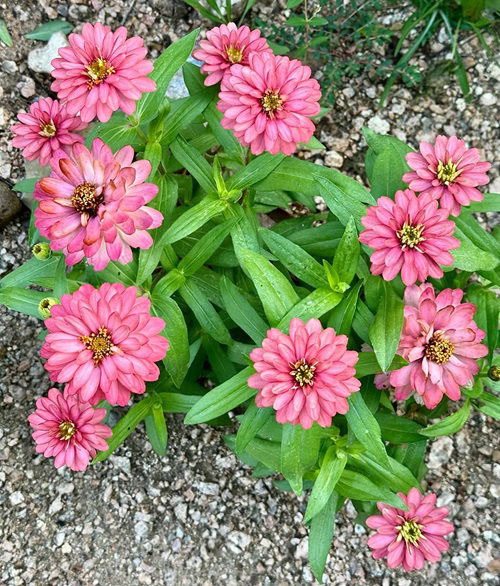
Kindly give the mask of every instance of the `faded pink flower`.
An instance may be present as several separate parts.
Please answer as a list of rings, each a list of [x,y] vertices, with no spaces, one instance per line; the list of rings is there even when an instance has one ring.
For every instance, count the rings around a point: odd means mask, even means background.
[[[155,228],[161,224],[163,217],[160,212],[144,205],[154,198],[158,190],[157,185],[145,182],[151,172],[151,164],[146,160],[133,162],[134,154],[132,147],[126,146],[115,153],[99,139],[95,139],[90,152],[84,145],[75,144],[69,156],[59,150],[50,161],[52,172],[50,177],[41,179],[36,185],[34,196],[40,203],[35,211],[36,219],[35,224],[43,236],[49,239],[52,250],[63,250],[68,265],[73,265],[85,258],[97,270],[103,270],[111,260],[126,264],[132,260],[132,247],[147,249],[154,243],[147,230]]]
[[[344,334],[337,336],[332,328],[323,329],[319,319],[311,319],[305,323],[296,317],[290,321],[289,336],[274,327],[268,331],[261,348],[254,349],[249,355],[257,372],[249,377],[248,384],[251,388],[261,389],[256,398],[257,407],[272,406],[276,411],[276,420],[280,423],[300,424],[304,429],[310,428],[315,420],[322,427],[330,427],[332,418],[337,413],[345,414],[349,408],[347,398],[350,394],[359,390],[361,384],[355,377],[355,365],[358,360],[358,353],[354,351],[347,351],[347,338]]]
[[[83,27],[81,34],[70,34],[68,38],[70,46],[59,49],[59,57],[52,61],[53,70],[52,75],[55,79],[50,88],[57,93],[60,100],[66,103],[69,115],[79,113],[84,122],[89,122],[97,116],[101,122],[106,122],[114,111],[120,109],[126,114],[133,114],[136,107],[135,101],[139,100],[143,92],[153,92],[156,88],[156,83],[146,76],[153,71],[153,63],[145,58],[147,52],[142,38],[137,36],[127,39],[127,29],[121,26],[113,33],[110,28],[99,23],[93,25],[87,22]]]
[[[405,296],[404,323],[398,353],[410,363],[390,374],[390,382],[395,388],[396,399],[402,400],[408,397],[414,391],[421,396],[427,408],[432,409],[438,405],[444,395],[455,401],[461,397],[460,388],[470,382],[479,370],[476,360],[486,355],[488,351],[487,347],[479,342],[485,337],[485,332],[479,329],[473,320],[476,307],[470,303],[461,303],[464,292],[460,289],[445,289],[436,295],[431,284],[425,283],[419,286],[414,285],[406,289]]]
[[[260,30],[252,30],[247,26],[238,27],[232,22],[211,29],[206,33],[207,40],[200,41],[200,49],[193,51],[193,57],[204,62],[201,68],[202,73],[208,74],[203,83],[208,86],[218,83],[229,71],[233,64],[248,65],[249,61],[249,55],[254,52],[261,53],[272,53],[266,40],[262,38]]]
[[[147,297],[138,296],[136,287],[126,287],[120,283],[105,283],[98,290],[88,284],[83,285],[75,293],[62,295],[60,305],[51,306],[51,317],[44,321],[49,333],[46,337],[40,353],[47,360],[45,367],[53,381],[67,384],[66,390],[69,395],[78,394],[81,400],[94,404],[105,398],[111,405],[126,406],[132,393],[141,394],[145,392],[145,382],[158,380],[159,370],[155,362],[163,359],[169,346],[167,339],[159,334],[165,327],[163,319],[149,315],[151,303]]]
[[[82,471],[86,469],[90,460],[95,457],[97,450],[108,450],[108,443],[104,440],[112,435],[112,431],[108,426],[101,423],[106,415],[106,409],[100,408],[94,408],[87,402],[83,402],[76,396],[70,396],[66,391],[62,393],[55,388],[50,388],[47,397],[39,398],[36,403],[37,408],[27,419],[34,430],[33,437],[36,443],[36,451],[47,457],[55,457],[54,465],[57,469],[64,465],[75,471]]]
[[[265,53],[252,53],[249,57],[249,66],[233,65],[227,75],[223,78],[217,107],[224,114],[221,123],[224,128],[231,129],[242,145],[250,147],[253,154],[259,154],[265,151],[275,154],[280,152],[289,155],[296,151],[297,143],[309,141],[316,128],[309,117],[317,115],[321,109],[318,102],[321,96],[320,88],[318,82],[312,78],[310,67],[302,65],[300,61]]]
[[[432,563],[439,561],[441,557],[441,552],[448,551],[449,543],[443,538],[454,531],[453,524],[444,518],[448,515],[448,509],[444,507],[435,507],[436,495],[432,493],[423,496],[417,488],[412,488],[406,496],[402,493],[397,494],[408,506],[408,512],[380,502],[376,504],[382,515],[374,515],[367,518],[366,525],[377,531],[368,540],[368,546],[373,549],[372,555],[374,559],[387,558],[387,564],[389,568],[395,568],[401,565],[405,571],[421,570],[424,566],[426,560]]]
[[[387,373],[383,372],[385,373],[380,373],[375,375],[374,378],[374,384],[377,389],[381,390],[385,390],[391,388],[390,379],[390,373]]]
[[[405,156],[409,166],[414,170],[403,175],[403,181],[407,182],[412,190],[423,193],[430,193],[434,198],[439,200],[441,207],[447,210],[454,216],[458,216],[462,205],[469,205],[471,201],[482,201],[483,195],[475,186],[488,184],[489,180],[486,174],[492,164],[485,162],[479,162],[480,154],[477,148],[467,149],[464,141],[455,137],[437,136],[434,146],[426,142],[421,142],[419,146],[420,152],[410,152]]]
[[[454,262],[449,250],[459,247],[460,242],[452,236],[455,226],[453,221],[447,220],[448,214],[446,210],[439,210],[437,201],[429,194],[420,195],[418,198],[412,190],[396,191],[395,201],[387,197],[380,197],[377,201],[377,205],[369,207],[366,215],[361,220],[366,229],[360,233],[359,240],[376,251],[371,255],[371,272],[375,275],[381,275],[387,281],[392,280],[399,272],[405,285],[412,285],[416,280],[424,281],[429,276],[438,278],[443,276],[443,272],[439,265],[449,266]]]
[[[50,98],[42,98],[31,104],[29,113],[20,112],[17,116],[21,123],[13,125],[11,129],[15,136],[12,141],[14,147],[23,149],[23,156],[30,161],[38,159],[41,166],[47,165],[54,153],[59,149],[69,153],[73,144],[79,142],[83,142],[84,138],[75,132],[85,128],[87,124],[82,122],[78,116],[71,116],[67,113],[66,108],[57,101]]]

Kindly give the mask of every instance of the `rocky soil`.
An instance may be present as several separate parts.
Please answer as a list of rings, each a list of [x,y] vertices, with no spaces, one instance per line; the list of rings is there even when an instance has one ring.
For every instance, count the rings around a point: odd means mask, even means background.
[[[306,501],[277,490],[270,480],[255,480],[224,446],[221,431],[204,426],[184,427],[179,417],[169,416],[169,450],[165,459],[154,455],[141,428],[107,461],[82,474],[55,470],[49,461],[35,454],[26,419],[36,400],[50,385],[39,357],[40,322],[0,307],[0,551],[0,583],[7,585],[83,585],[130,586],[138,584],[192,585],[284,585],[314,582],[307,564],[307,531],[301,523]],[[442,563],[408,576],[371,559],[366,546],[366,530],[353,522],[356,513],[349,505],[339,516],[335,540],[325,574],[325,583],[334,585],[461,586],[498,583],[500,453],[496,439],[497,424],[477,413],[455,437],[435,440],[428,456],[428,485],[450,509],[456,529]],[[375,110],[382,86],[365,76],[351,81],[341,92],[333,110],[321,124],[318,136],[329,150],[312,155],[318,163],[337,167],[354,176],[361,174],[363,145],[360,130],[364,124],[379,132],[390,132],[414,145],[421,140],[432,140],[437,133],[456,134],[482,150],[483,159],[493,161],[498,133],[497,86],[500,69],[481,52],[473,39],[461,46],[474,87],[474,101],[466,104],[453,80],[441,79],[427,94],[396,86],[384,110]],[[22,156],[10,147],[8,129],[20,109],[26,109],[37,95],[48,95],[50,76],[28,67],[28,52],[45,47],[43,43],[26,40],[22,35],[48,19],[63,18],[77,26],[86,21],[99,20],[114,27],[124,22],[135,33],[144,37],[153,57],[172,41],[199,24],[196,15],[181,0],[47,0],[7,2],[0,0],[0,11],[14,39],[13,49],[2,46],[0,60],[0,193],[24,176]],[[0,206],[3,217],[14,216],[0,232],[0,277],[30,257],[27,241],[28,212]],[[444,40],[438,38],[422,61],[422,68],[447,55]],[[257,7],[266,18],[283,18],[284,11],[280,1]],[[490,191],[500,192],[497,170],[493,170]]]

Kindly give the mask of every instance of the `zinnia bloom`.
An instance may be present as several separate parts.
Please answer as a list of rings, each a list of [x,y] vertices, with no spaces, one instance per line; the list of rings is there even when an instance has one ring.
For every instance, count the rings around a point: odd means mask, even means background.
[[[54,153],[59,149],[69,153],[73,144],[84,141],[83,137],[75,132],[85,128],[87,124],[82,122],[78,116],[69,115],[65,107],[56,100],[49,98],[41,98],[30,106],[29,113],[19,113],[17,117],[21,123],[13,125],[11,129],[15,136],[12,141],[14,147],[23,149],[23,156],[30,161],[38,159],[41,166],[47,165]]]
[[[91,151],[81,144],[74,145],[71,156],[59,150],[50,162],[52,170],[51,176],[40,180],[36,185],[34,196],[40,203],[35,211],[36,219],[35,224],[43,236],[49,239],[52,250],[63,250],[68,265],[73,265],[84,258],[97,270],[102,270],[111,260],[126,264],[132,260],[132,247],[149,248],[154,241],[146,230],[155,228],[161,224],[163,217],[159,211],[145,206],[157,194],[158,188],[155,184],[145,182],[151,171],[151,164],[146,160],[133,162],[134,152],[131,146],[125,146],[113,155],[112,150],[99,139],[94,139]]]
[[[445,507],[435,507],[436,495],[432,493],[423,496],[417,488],[412,488],[406,496],[402,493],[397,493],[409,508],[407,512],[380,502],[376,504],[382,515],[374,515],[367,518],[366,525],[377,531],[368,540],[368,546],[373,549],[372,555],[374,559],[387,558],[387,564],[389,568],[395,568],[401,565],[405,571],[420,570],[424,567],[425,560],[434,563],[440,560],[441,552],[447,551],[449,544],[443,537],[453,532],[454,528],[452,523],[445,519],[449,510]]]
[[[257,372],[249,377],[248,384],[251,388],[261,389],[256,398],[256,404],[260,407],[272,406],[276,411],[276,419],[280,423],[300,424],[305,429],[310,428],[315,420],[322,427],[330,427],[332,418],[337,413],[345,414],[349,408],[347,397],[360,389],[360,383],[355,377],[355,365],[358,360],[358,353],[354,351],[347,351],[347,337],[343,335],[336,336],[334,328],[323,329],[319,319],[311,319],[305,323],[296,317],[290,321],[289,335],[284,334],[280,330],[273,328],[268,331],[261,348],[254,349],[249,355]]]
[[[486,174],[492,164],[485,162],[479,162],[480,154],[477,148],[467,149],[464,142],[456,137],[437,136],[434,146],[426,142],[420,143],[419,148],[420,152],[410,152],[405,156],[409,166],[414,170],[403,175],[403,181],[407,182],[412,190],[423,193],[430,193],[434,198],[439,199],[441,207],[447,210],[454,216],[458,216],[462,205],[469,205],[471,201],[482,201],[483,195],[475,186],[485,185],[490,181]]]
[[[249,57],[249,66],[233,65],[227,75],[223,78],[217,107],[224,114],[221,123],[224,128],[231,129],[242,145],[250,147],[253,154],[259,154],[265,151],[275,154],[280,152],[289,155],[296,151],[297,143],[309,141],[316,127],[308,117],[318,115],[320,108],[318,101],[321,96],[320,88],[318,82],[311,78],[311,68],[302,65],[300,61],[265,53],[252,53]]]
[[[264,53],[272,53],[266,40],[262,38],[260,30],[252,30],[247,26],[238,27],[233,22],[210,29],[206,34],[207,40],[200,41],[200,48],[193,52],[193,57],[204,62],[201,68],[202,73],[208,74],[204,82],[206,86],[214,85],[220,81],[234,64],[248,65],[251,52]]]
[[[159,370],[155,362],[163,359],[169,346],[167,339],[159,334],[166,326],[162,319],[150,315],[150,299],[138,296],[136,287],[125,287],[120,283],[105,283],[98,290],[87,283],[74,293],[62,295],[60,305],[51,306],[51,317],[44,321],[49,333],[46,337],[40,353],[47,360],[45,367],[53,381],[68,384],[66,388],[68,395],[78,394],[81,400],[94,404],[105,398],[110,404],[123,406],[128,403],[131,393],[142,394],[145,390],[145,382],[158,380]]]
[[[449,250],[459,247],[460,242],[452,236],[455,227],[453,221],[447,220],[448,214],[446,210],[439,210],[437,201],[429,194],[420,195],[418,198],[412,190],[396,191],[395,201],[385,196],[378,199],[376,206],[369,207],[366,215],[361,220],[366,229],[360,233],[359,240],[376,251],[371,256],[371,272],[375,275],[381,275],[387,281],[392,280],[399,272],[405,285],[411,285],[418,280],[425,281],[429,276],[438,278],[443,276],[443,272],[439,265],[449,266],[454,262]]]
[[[106,409],[94,408],[87,402],[83,402],[76,396],[69,396],[66,391],[62,393],[55,388],[50,388],[47,397],[39,398],[36,403],[37,408],[27,419],[34,430],[33,437],[36,443],[36,451],[47,457],[55,457],[54,465],[57,469],[64,465],[75,471],[82,471],[86,469],[90,460],[95,456],[98,450],[108,450],[108,443],[104,440],[112,435],[112,431],[108,426],[101,423],[106,415]]]
[[[52,60],[54,82],[50,88],[57,93],[60,100],[67,103],[67,109],[70,114],[80,113],[83,122],[89,122],[97,116],[101,122],[106,122],[114,111],[121,109],[126,115],[134,113],[136,106],[135,101],[141,98],[142,92],[153,92],[156,88],[156,83],[146,76],[153,71],[153,65],[151,61],[144,59],[148,51],[143,45],[143,39],[137,36],[127,39],[127,29],[121,26],[113,33],[110,28],[99,23],[94,25],[87,23],[83,26],[82,34],[70,34],[68,38],[69,46],[59,49],[59,58]]]
[[[395,388],[395,393],[398,400],[405,399],[414,391],[421,396],[427,408],[432,409],[438,405],[444,394],[454,401],[460,399],[460,387],[466,385],[479,370],[476,359],[483,357],[488,353],[487,347],[479,342],[485,337],[485,332],[479,329],[473,320],[476,307],[470,303],[461,303],[464,292],[460,289],[445,289],[436,295],[432,286],[428,283],[418,286],[414,285],[406,289],[405,296],[404,323],[398,353],[410,363],[390,374],[390,382]]]

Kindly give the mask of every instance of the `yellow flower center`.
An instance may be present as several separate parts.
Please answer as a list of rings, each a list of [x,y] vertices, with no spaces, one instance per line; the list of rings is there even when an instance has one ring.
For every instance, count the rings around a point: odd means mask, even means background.
[[[420,530],[424,527],[413,520],[406,520],[403,524],[398,527],[399,533],[398,540],[403,539],[407,545],[408,544],[417,545],[422,535],[422,531]]]
[[[448,340],[442,337],[438,334],[434,334],[430,341],[425,345],[425,354],[426,358],[438,364],[444,364],[448,362],[453,354],[455,349],[454,344]]]
[[[74,423],[70,421],[62,421],[59,426],[59,438],[66,441],[72,438],[76,431],[76,427]]]
[[[260,100],[263,112],[269,117],[273,119],[275,111],[282,110],[283,100],[280,96],[278,92],[268,89],[264,93]]]
[[[447,185],[454,182],[457,177],[459,176],[462,171],[457,169],[457,165],[453,163],[451,157],[446,164],[441,161],[439,161],[437,169],[437,177],[439,181],[443,184]]]
[[[237,47],[231,45],[226,51],[227,59],[228,57],[229,62],[233,64],[237,64],[241,62],[243,58],[243,49],[241,49]]]
[[[91,216],[96,216],[99,206],[104,200],[103,194],[97,195],[96,192],[96,185],[86,182],[79,185],[75,188],[71,197],[71,205],[80,213],[85,213]]]
[[[403,226],[400,231],[395,232],[400,240],[403,251],[406,247],[413,248],[418,248],[419,243],[426,239],[422,236],[423,229],[424,231],[424,226],[420,224],[416,226],[414,226],[405,222]]]
[[[104,358],[113,354],[114,352],[114,346],[110,335],[105,327],[100,327],[98,331],[87,336],[81,336],[80,339],[93,354],[93,360],[95,365],[98,365]]]
[[[316,368],[316,364],[309,365],[304,358],[293,363],[290,363],[290,367],[292,370],[288,373],[294,377],[295,381],[302,387],[306,385],[312,386],[313,384],[314,376]]]
[[[40,126],[41,130],[39,131],[39,135],[43,137],[50,138],[55,136],[57,131],[57,130],[54,123],[51,118],[50,123],[41,123]]]
[[[90,90],[95,86],[103,82],[107,77],[115,72],[115,68],[104,59],[100,57],[93,60],[92,62],[85,66],[85,73],[88,77],[87,85]]]

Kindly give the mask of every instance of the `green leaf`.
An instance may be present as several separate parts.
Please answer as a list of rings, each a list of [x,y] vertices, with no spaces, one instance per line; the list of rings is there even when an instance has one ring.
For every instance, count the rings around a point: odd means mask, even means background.
[[[494,253],[496,256],[500,257],[500,244],[494,236],[481,227],[479,223],[474,218],[471,213],[463,211],[462,210],[461,215],[454,219],[459,232],[458,238],[462,238],[465,236],[477,247],[485,251]]]
[[[287,8],[290,9],[294,8],[301,4],[304,0],[287,0]]]
[[[71,32],[74,28],[72,24],[66,21],[58,20],[53,20],[48,22],[44,23],[38,27],[33,31],[24,35],[28,39],[46,41],[48,41],[52,35],[56,32],[61,32],[67,34]]]
[[[366,213],[366,206],[362,203],[351,197],[349,193],[344,191],[329,179],[316,175],[315,177],[319,184],[321,189],[320,193],[331,212],[336,216],[343,225],[347,225],[353,216],[357,227],[362,229],[361,219]]]
[[[360,246],[354,218],[351,216],[348,221],[342,238],[335,252],[333,263],[333,267],[336,271],[340,282],[350,284],[356,272],[358,264],[360,252]]]
[[[151,171],[149,176],[150,180],[155,174],[161,161],[162,157],[162,148],[158,141],[148,141],[146,145],[143,159],[148,160],[151,165]]]
[[[141,421],[145,419],[150,412],[152,407],[157,400],[154,396],[149,396],[144,398],[139,402],[134,404],[112,429],[113,435],[107,440],[108,446],[107,450],[98,453],[92,462],[96,463],[107,459],[116,448],[119,447]]]
[[[467,298],[476,305],[476,311],[474,315],[474,320],[480,329],[486,331],[486,340],[489,350],[488,360],[491,362],[494,352],[497,347],[498,331],[499,309],[499,300],[493,291],[480,288],[476,288],[470,287],[467,293]]]
[[[224,216],[229,219],[236,218],[239,220],[231,231],[231,235],[234,251],[239,263],[242,267],[244,263],[242,255],[246,249],[256,252],[261,250],[257,234],[258,228],[258,223],[256,215],[252,209],[242,207],[238,204],[230,203],[224,212]]]
[[[171,214],[176,204],[178,196],[178,186],[175,180],[169,175],[156,175],[155,182],[158,186],[159,190],[157,195],[149,205],[162,213],[164,217],[161,225],[155,229],[149,231],[154,243],[147,249],[141,249],[139,252],[138,265],[136,284],[140,285],[151,275],[158,265],[165,244],[162,238],[168,228]]]
[[[393,458],[389,458],[389,466],[386,467],[381,464],[376,457],[369,452],[351,455],[349,462],[349,466],[353,467],[370,478],[375,484],[387,487],[395,492],[400,491],[406,493],[413,487],[419,488],[419,482],[411,472],[406,467]]]
[[[367,450],[373,454],[381,465],[390,470],[390,465],[389,460],[384,443],[382,443],[380,426],[365,403],[361,394],[358,392],[350,395],[348,399],[349,406],[349,410],[345,415],[350,429]]]
[[[198,29],[195,30],[170,45],[154,62],[154,69],[149,77],[155,81],[157,87],[156,91],[144,94],[137,104],[135,117],[143,124],[155,118],[165,98],[167,88],[174,75],[186,61],[193,49],[196,39],[198,33]]]
[[[13,310],[42,319],[38,309],[39,303],[51,293],[35,291],[17,287],[2,287],[0,290],[0,303]]]
[[[404,304],[396,295],[390,284],[384,281],[385,292],[382,298],[373,323],[369,330],[371,344],[383,372],[387,372],[394,357],[399,344],[403,323],[403,314]]]
[[[233,363],[228,360],[228,355],[221,345],[216,342],[211,338],[207,336],[203,336],[203,346],[206,352],[209,364],[212,370],[214,380],[219,383],[222,383],[229,379],[237,373],[237,370]]]
[[[299,246],[286,238],[268,229],[261,229],[260,232],[268,248],[291,273],[299,278],[306,283],[314,287],[323,287],[328,285],[324,272],[323,267],[310,255]]]
[[[101,138],[114,152],[119,149],[127,145],[131,146],[136,150],[144,148],[144,141],[139,136],[137,132],[137,125],[132,124],[129,118],[125,116],[122,112],[115,112],[107,123],[95,123],[91,128],[86,138],[85,144],[90,148],[95,138]]]
[[[383,440],[396,444],[415,442],[422,442],[422,437],[419,432],[423,428],[417,422],[404,417],[382,412],[379,412],[374,415],[380,426]]]
[[[484,200],[479,202],[471,202],[467,209],[469,213],[496,212],[500,209],[500,194],[496,193],[484,193]]]
[[[225,309],[231,318],[255,343],[260,344],[265,337],[268,327],[266,323],[262,319],[237,287],[224,275],[220,282],[220,289]]]
[[[175,141],[171,143],[170,147],[174,156],[181,165],[187,169],[205,191],[209,193],[217,193],[217,187],[213,178],[211,168],[207,160],[192,146],[183,138],[178,136]]]
[[[162,244],[170,244],[182,239],[194,232],[214,217],[222,213],[226,207],[226,203],[221,200],[213,200],[206,197],[196,205],[186,211],[179,217],[174,222],[167,230],[162,238]]]
[[[180,293],[186,303],[193,312],[198,322],[205,332],[206,332],[215,340],[222,344],[228,345],[231,341],[231,337],[225,325],[210,301],[206,297],[193,280],[188,279],[179,290]]]
[[[324,455],[319,474],[315,481],[308,503],[304,518],[304,523],[308,523],[313,518],[320,513],[327,504],[344,469],[347,462],[346,454],[341,450],[337,450],[335,446],[330,446]]]
[[[25,178],[15,184],[12,188],[15,191],[26,193],[33,193],[35,188],[36,183],[39,181],[39,178]]]
[[[349,291],[347,295],[344,295],[341,301],[333,310],[330,315],[327,326],[335,329],[337,335],[343,334],[348,336],[350,333],[353,320],[359,296],[359,292],[363,282],[360,281]]]
[[[161,457],[165,456],[168,438],[167,427],[161,403],[156,403],[152,405],[151,413],[145,417],[145,427],[148,438],[155,452]]]
[[[245,452],[246,454],[265,465],[269,470],[279,472],[280,468],[280,456],[281,452],[279,443],[266,440],[256,437],[248,443]]]
[[[253,401],[247,409],[240,422],[240,425],[236,435],[236,439],[235,450],[237,454],[242,453],[246,448],[249,442],[254,439],[257,434],[262,428],[271,418],[274,412],[273,408],[269,407],[263,408],[259,408]]]
[[[476,409],[495,419],[500,421],[500,399],[495,395],[491,394],[487,392],[483,392],[479,398],[479,399],[483,404]]]
[[[345,469],[338,481],[336,487],[336,491],[348,498],[363,501],[380,501],[395,507],[406,510],[407,508],[402,500],[396,495],[385,488],[375,484],[365,476],[357,472],[351,470]]]
[[[256,157],[247,165],[230,177],[227,184],[227,190],[241,190],[246,189],[265,179],[284,159],[284,155],[273,155],[269,153],[265,153]]]
[[[355,366],[356,370],[356,377],[360,378],[364,376],[372,375],[384,372],[390,372],[399,369],[408,364],[406,360],[399,355],[395,355],[390,365],[386,371],[383,371],[377,360],[375,353],[371,352],[359,352],[358,357],[358,361]]]
[[[186,275],[190,275],[195,273],[216,251],[229,234],[231,230],[238,220],[235,218],[218,225],[198,240],[188,253],[180,262],[177,268]]]
[[[205,87],[203,90],[184,99],[180,106],[170,113],[166,117],[163,123],[163,133],[161,137],[162,144],[168,144],[174,140],[181,130],[190,125],[205,109],[213,98],[212,92]]]
[[[60,255],[53,255],[45,260],[40,260],[33,257],[31,258],[18,268],[4,276],[0,281],[1,287],[24,287],[31,284],[42,284],[43,287],[47,282],[47,279],[54,279],[59,263]],[[39,279],[45,279],[42,281]]]
[[[160,392],[156,396],[161,402],[163,411],[169,413],[186,413],[197,403],[200,398],[198,395],[187,395],[178,393]]]
[[[255,395],[257,391],[248,387],[247,383],[248,377],[254,372],[252,367],[247,367],[227,381],[211,390],[199,400],[187,414],[184,423],[189,424],[203,423],[228,412]]]
[[[493,254],[479,248],[457,227],[456,227],[454,236],[460,240],[460,247],[451,251],[454,261],[452,267],[472,272],[484,270],[489,271],[493,270],[498,264],[499,258]]]
[[[313,466],[316,462],[319,450],[320,439],[319,436],[314,428],[305,429],[300,425],[284,424],[281,447],[281,465],[280,470],[283,475],[289,482],[292,489],[296,494],[300,495],[302,491],[303,479],[304,472]]]
[[[326,288],[321,288],[315,290],[306,297],[297,302],[279,322],[277,328],[283,330],[288,330],[289,325],[292,318],[298,318],[304,321],[304,322],[312,318],[319,318],[338,305],[342,298],[341,294]]]
[[[153,290],[153,294],[160,299],[166,297],[170,297],[176,291],[184,284],[186,280],[184,276],[177,269],[173,269],[158,281]]]
[[[463,427],[469,418],[471,409],[468,400],[463,406],[454,413],[446,417],[437,423],[429,426],[419,431],[420,434],[430,438],[434,438],[446,435],[450,435],[455,433]]]
[[[411,471],[414,476],[420,481],[425,472],[424,468],[425,468],[424,460],[426,451],[427,440],[423,440],[423,441],[400,445],[396,446],[393,452],[393,457],[404,466]]]
[[[0,41],[1,41],[5,44],[10,47],[14,46],[13,45],[12,39],[6,25],[5,21],[2,19],[0,19]]]
[[[160,291],[155,288],[151,297],[152,309],[153,314],[163,319],[165,323],[165,327],[161,334],[169,341],[169,347],[163,361],[165,368],[171,377],[176,387],[180,387],[188,370],[189,362],[189,344],[187,327],[182,313],[176,302],[172,298],[158,295]]]
[[[250,250],[244,250],[242,253],[243,267],[252,280],[263,305],[265,313],[271,325],[276,325],[283,317],[299,300],[298,296],[290,283],[282,273],[275,267],[263,256]]]
[[[334,532],[335,520],[339,498],[337,493],[333,492],[321,512],[312,519],[309,536],[308,545],[308,554],[310,566],[317,581],[321,583],[323,580],[323,574],[328,554],[330,550]]]
[[[218,97],[216,96],[208,107],[204,111],[204,117],[217,140],[224,149],[225,153],[230,154],[240,161],[243,161],[244,151],[242,146],[230,131],[222,127],[220,122],[223,116],[218,110],[216,105],[218,101]]]

